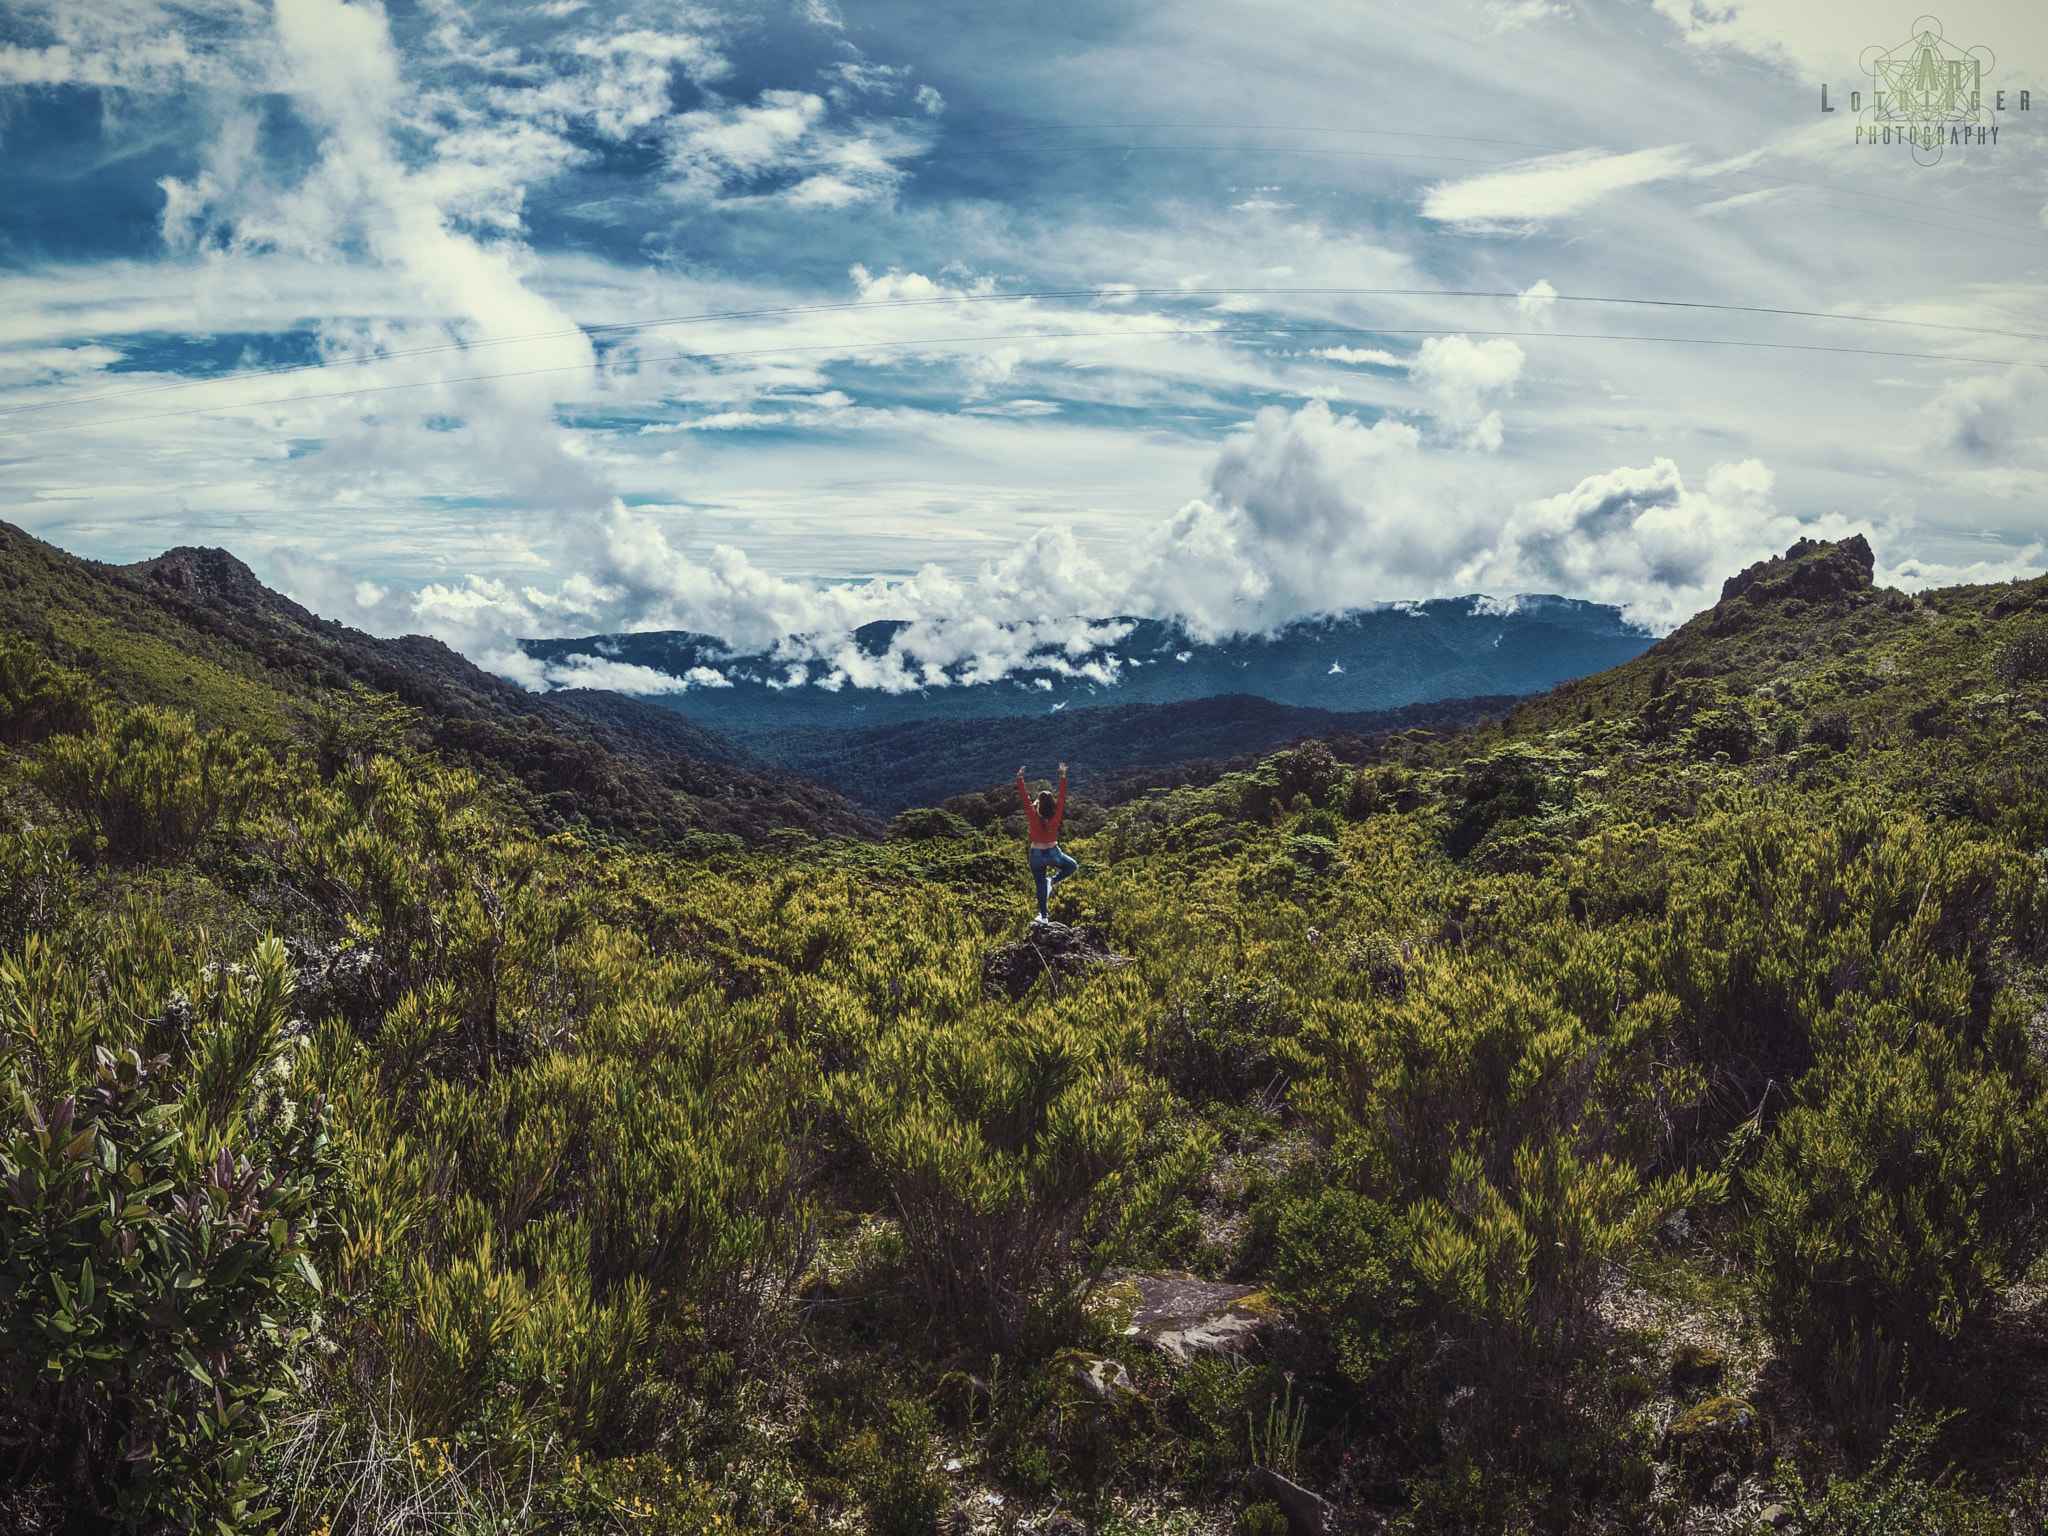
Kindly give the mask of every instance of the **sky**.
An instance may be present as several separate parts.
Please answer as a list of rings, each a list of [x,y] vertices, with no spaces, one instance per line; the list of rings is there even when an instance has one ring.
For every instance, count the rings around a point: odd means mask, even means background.
[[[1179,615],[1200,636],[1263,630],[1305,615],[1445,594],[1551,592],[1612,603],[1659,631],[1712,603],[1726,575],[1801,538],[1869,533],[1883,579],[1909,588],[2036,574],[2048,560],[2048,7],[2031,0],[1949,2],[1937,16],[1865,0],[1440,0],[1427,6],[1285,0],[797,0],[700,6],[641,0],[0,0],[0,517],[79,555],[125,563],[180,544],[224,545],[310,608],[381,634],[428,632],[532,687],[547,682],[516,638],[682,628],[799,653],[876,618],[906,618],[926,660],[978,659],[984,676],[1044,643],[1089,644],[1109,614]],[[1976,84],[1986,143],[1911,146],[1875,112],[1884,61],[1928,29]]]

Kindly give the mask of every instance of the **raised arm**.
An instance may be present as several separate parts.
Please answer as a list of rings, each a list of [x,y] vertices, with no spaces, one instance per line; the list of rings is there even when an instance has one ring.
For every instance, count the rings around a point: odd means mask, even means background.
[[[1059,779],[1057,800],[1051,824],[1056,833],[1062,819],[1067,789],[1066,765],[1062,762],[1059,766]]]

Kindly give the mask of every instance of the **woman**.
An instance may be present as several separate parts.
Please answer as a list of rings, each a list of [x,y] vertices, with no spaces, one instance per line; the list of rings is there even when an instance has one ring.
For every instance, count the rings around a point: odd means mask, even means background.
[[[1051,791],[1041,791],[1035,805],[1024,781],[1025,765],[1020,765],[1017,782],[1028,820],[1030,841],[1028,858],[1037,893],[1038,914],[1033,920],[1034,925],[1049,923],[1048,902],[1052,887],[1078,871],[1078,862],[1058,848],[1057,838],[1066,796],[1066,763],[1060,763],[1057,800]]]

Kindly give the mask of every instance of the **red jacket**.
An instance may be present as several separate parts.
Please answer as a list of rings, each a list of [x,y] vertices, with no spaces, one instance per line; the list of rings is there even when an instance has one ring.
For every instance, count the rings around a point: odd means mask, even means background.
[[[1026,787],[1024,778],[1020,772],[1017,782],[1029,823],[1031,845],[1038,847],[1049,847],[1056,844],[1060,824],[1063,814],[1067,786],[1064,773],[1060,778],[1056,806],[1049,822],[1042,818],[1031,795]]]

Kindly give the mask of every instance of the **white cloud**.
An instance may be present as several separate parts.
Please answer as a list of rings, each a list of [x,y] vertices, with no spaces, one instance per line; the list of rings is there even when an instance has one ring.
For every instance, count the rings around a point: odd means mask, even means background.
[[[2048,379],[2039,368],[2014,367],[2002,374],[1977,375],[1945,382],[1920,415],[1929,445],[1981,461],[2002,461],[2023,453],[2039,454],[2048,447]]]
[[[1525,324],[1548,324],[1558,297],[1557,290],[1545,279],[1540,279],[1519,293],[1516,304],[1517,317]]]
[[[1493,338],[1477,343],[1464,336],[1428,337],[1411,366],[1411,377],[1420,385],[1440,428],[1469,447],[1492,453],[1502,442],[1503,424],[1499,411],[1487,408],[1492,398],[1510,393],[1522,372],[1524,353],[1511,339]]]
[[[1714,466],[1700,491],[1687,488],[1677,464],[1662,456],[1643,468],[1624,467],[1582,479],[1573,489],[1516,508],[1501,529],[1496,546],[1469,568],[1475,584],[1502,590],[1557,592],[1621,604],[1630,617],[1658,628],[1668,627],[1713,602],[1725,577],[1755,560],[1781,552],[1799,537],[1841,538],[1852,529],[1839,514],[1805,521],[1778,510],[1772,500],[1773,473],[1756,459]]]
[[[1458,181],[1437,184],[1428,190],[1422,202],[1423,216],[1477,233],[1528,233],[1540,228],[1545,221],[1577,214],[1613,192],[1681,175],[1692,162],[1684,146],[1668,146],[1620,154],[1599,150],[1582,150],[1523,162]]]
[[[1409,361],[1383,349],[1355,349],[1348,346],[1337,346],[1315,349],[1311,355],[1330,360],[1351,364],[1367,364],[1404,369],[1409,366]]]

